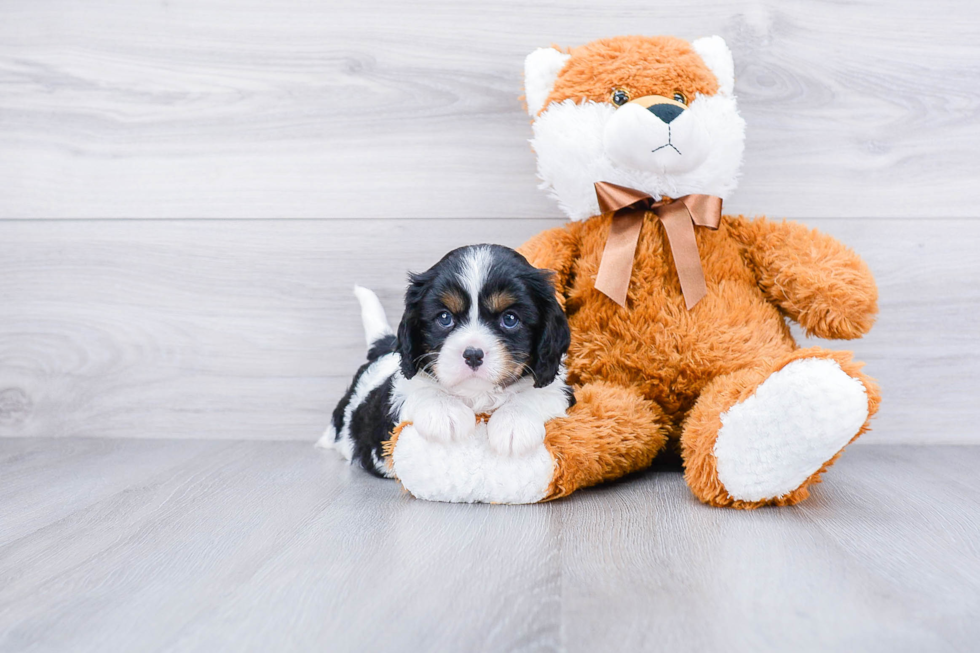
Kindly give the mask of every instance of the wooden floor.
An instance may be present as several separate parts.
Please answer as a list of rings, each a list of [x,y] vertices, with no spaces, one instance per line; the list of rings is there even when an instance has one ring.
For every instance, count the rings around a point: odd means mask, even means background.
[[[715,651],[973,651],[980,634],[980,446],[864,446],[851,449],[807,503],[795,508],[741,512],[704,507],[691,499],[677,470],[661,469],[554,503],[532,506],[446,505],[413,500],[396,485],[345,466],[334,454],[299,442],[75,439],[0,439],[0,651],[56,651],[377,650],[421,651],[606,650]]]

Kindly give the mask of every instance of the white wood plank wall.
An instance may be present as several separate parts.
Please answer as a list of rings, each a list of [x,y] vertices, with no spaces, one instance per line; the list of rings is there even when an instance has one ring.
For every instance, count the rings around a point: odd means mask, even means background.
[[[669,6],[631,0],[584,3],[251,0],[73,1],[5,0],[0,6],[0,436],[196,437],[313,440],[363,353],[352,283],[374,286],[396,319],[406,270],[426,267],[452,246],[484,240],[513,245],[558,221],[555,206],[536,188],[528,122],[520,104],[522,56],[542,44],[570,45],[622,33],[722,34],[736,54],[737,92],[750,130],[741,187],[727,210],[797,219],[840,237],[868,259],[881,285],[882,314],[871,336],[851,345],[883,384],[885,403],[870,442],[979,442],[980,393],[980,210],[980,4],[968,0],[860,2],[694,0]]]

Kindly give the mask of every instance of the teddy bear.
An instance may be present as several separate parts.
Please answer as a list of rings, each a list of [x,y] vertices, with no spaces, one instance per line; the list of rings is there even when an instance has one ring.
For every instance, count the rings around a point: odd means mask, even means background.
[[[565,414],[547,423],[543,442],[523,458],[500,456],[480,436],[448,447],[426,441],[408,424],[399,425],[387,448],[393,474],[417,497],[445,501],[524,503],[549,500],[644,469],[665,451],[680,454],[689,490],[706,505],[744,509],[799,503],[848,444],[867,431],[880,402],[879,388],[848,352],[797,346],[786,320],[796,320],[809,336],[849,340],[867,334],[877,314],[877,288],[868,266],[852,251],[834,239],[795,223],[723,214],[723,203],[735,190],[744,148],[745,123],[737,111],[732,53],[717,35],[690,41],[668,36],[626,36],[599,40],[564,51],[552,47],[535,50],[525,61],[525,100],[532,122],[532,145],[541,182],[570,222],[535,236],[518,249],[533,266],[551,270],[572,334],[564,365],[577,402]]]
[[[869,332],[877,313],[877,288],[868,266],[851,250],[833,238],[796,223],[722,214],[722,204],[735,190],[744,147],[745,124],[736,107],[733,56],[721,36],[690,41],[668,36],[627,36],[598,40],[566,51],[541,47],[525,61],[525,95],[541,183],[571,222],[533,237],[519,249],[534,266],[554,270],[558,294],[573,333],[565,365],[578,402],[566,416],[548,423],[544,442],[556,465],[544,499],[551,499],[646,468],[667,449],[679,452],[689,489],[704,504],[745,509],[799,503],[848,444],[867,431],[881,400],[878,387],[848,352],[797,346],[786,319],[797,321],[808,335],[831,339],[855,339]]]

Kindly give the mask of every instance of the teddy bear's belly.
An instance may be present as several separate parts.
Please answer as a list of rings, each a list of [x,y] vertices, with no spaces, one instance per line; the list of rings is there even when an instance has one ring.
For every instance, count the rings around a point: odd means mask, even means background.
[[[639,284],[636,296],[645,298],[643,303],[623,310],[603,297],[593,297],[568,317],[573,337],[567,360],[570,383],[581,384],[599,380],[635,387],[646,397],[657,402],[672,419],[679,422],[691,407],[705,385],[717,376],[754,365],[760,359],[781,355],[797,347],[779,311],[767,301],[755,285],[744,280],[728,278],[708,285],[708,294],[691,312],[686,309],[680,291],[662,282]]]

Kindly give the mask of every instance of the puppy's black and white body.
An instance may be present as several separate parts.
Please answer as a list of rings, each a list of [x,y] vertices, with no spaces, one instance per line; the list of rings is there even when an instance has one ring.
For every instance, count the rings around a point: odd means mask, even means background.
[[[405,302],[405,313],[395,336],[375,295],[364,288],[354,289],[361,305],[369,351],[368,362],[359,369],[349,389],[334,411],[332,422],[319,445],[338,449],[347,459],[380,476],[391,476],[390,465],[383,459],[382,446],[396,424],[408,421],[424,442],[447,445],[484,435],[478,428],[478,415],[489,415],[484,431],[489,454],[516,459],[542,448],[546,421],[563,415],[574,402],[561,362],[569,344],[569,329],[548,272],[533,268],[518,252],[502,246],[480,245],[455,249],[425,273],[411,275]]]

